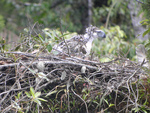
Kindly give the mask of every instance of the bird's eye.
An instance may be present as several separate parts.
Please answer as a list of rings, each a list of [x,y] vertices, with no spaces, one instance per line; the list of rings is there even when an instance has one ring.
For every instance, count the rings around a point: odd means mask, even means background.
[[[99,35],[103,32],[100,31],[98,31],[97,34]]]
[[[101,33],[101,31],[98,31],[98,33]]]

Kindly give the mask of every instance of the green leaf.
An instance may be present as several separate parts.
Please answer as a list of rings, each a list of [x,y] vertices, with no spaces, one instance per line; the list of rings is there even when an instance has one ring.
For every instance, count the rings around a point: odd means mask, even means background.
[[[141,110],[145,113],[149,113],[145,110]]]
[[[37,73],[38,77],[44,79],[46,79],[48,81],[50,80],[46,77],[47,75],[42,72],[38,72],[40,73]]]
[[[60,35],[60,38],[70,34],[71,33],[67,33],[65,35],[64,33],[61,37]]]
[[[49,92],[46,96],[46,97],[53,94],[57,92],[57,90],[53,90],[55,91]]]
[[[103,100],[105,101],[107,105],[109,105],[108,101],[105,99]]]
[[[150,28],[143,33],[143,37],[150,32]]]
[[[39,37],[44,44],[44,37],[40,34],[38,34]]]
[[[37,103],[37,104],[41,106],[41,102],[37,99],[32,100]]]
[[[110,107],[114,106],[114,104],[109,104],[109,108]]]
[[[145,22],[143,22],[142,25],[149,25],[149,23]]]
[[[30,87],[30,91],[32,96],[33,96],[34,99],[35,97],[35,92],[33,88],[34,87]]]
[[[24,93],[28,96],[26,97],[29,97],[30,99],[31,95],[27,92]]]
[[[20,49],[21,45],[17,45],[15,48],[15,51],[18,51]]]
[[[98,105],[100,104],[95,100],[92,102],[95,103]]]
[[[145,46],[146,48],[150,48],[150,42],[148,40],[148,42]]]
[[[2,38],[1,40],[0,38],[0,45],[1,43],[0,48],[1,49],[5,50],[6,40]]]
[[[141,24],[145,22],[149,22],[150,20],[148,19],[144,19],[146,20],[143,20],[140,22]]]
[[[138,112],[140,109],[136,107],[136,108],[131,109],[135,112]]]
[[[36,92],[35,94],[35,98],[39,97],[41,94],[41,92]]]
[[[39,44],[36,44],[33,46],[37,48],[40,47],[42,46]]]
[[[46,37],[44,42],[46,43],[50,42],[49,41]]]
[[[53,38],[56,40],[59,40],[59,38],[57,37]]]
[[[149,102],[146,101],[148,100],[146,99],[143,105],[145,105]]]
[[[52,37],[51,33],[49,31],[45,30],[43,30],[46,35],[50,37]]]
[[[52,48],[51,44],[48,44],[47,47],[46,47],[49,52],[51,52]]]
[[[48,101],[42,98],[39,98],[37,99],[45,102],[46,102]]]
[[[17,96],[19,100],[21,94],[23,93],[21,92],[19,92]]]
[[[75,107],[75,100],[73,100],[72,105],[73,103],[73,107]]]

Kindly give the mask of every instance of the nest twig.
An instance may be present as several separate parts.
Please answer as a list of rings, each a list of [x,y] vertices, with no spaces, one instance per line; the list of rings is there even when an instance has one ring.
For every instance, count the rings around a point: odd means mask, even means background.
[[[3,112],[14,111],[14,101],[19,103],[19,101],[26,101],[30,99],[25,95],[25,91],[29,91],[30,87],[34,87],[36,92],[37,91],[43,92],[47,88],[49,92],[43,94],[42,96],[46,96],[50,92],[57,88],[65,85],[65,89],[67,89],[69,93],[72,93],[78,96],[82,95],[82,91],[85,87],[90,92],[91,98],[95,98],[98,94],[103,100],[107,96],[111,94],[112,92],[116,92],[116,96],[118,94],[124,95],[124,98],[128,98],[127,104],[126,108],[128,108],[128,104],[135,104],[131,98],[131,92],[135,92],[133,90],[132,84],[138,82],[141,75],[146,76],[146,73],[144,73],[140,66],[133,62],[124,58],[118,58],[110,62],[101,63],[99,62],[72,57],[66,57],[64,58],[60,56],[36,56],[26,53],[16,53],[14,52],[10,54],[19,54],[21,57],[26,56],[27,58],[26,60],[22,59],[15,63],[14,62],[10,63],[6,63],[0,66],[0,110]],[[46,76],[47,79],[38,76],[38,74],[41,70],[38,66],[41,61],[44,65],[43,72]],[[23,92],[20,100],[16,100],[15,96],[20,92]],[[24,110],[28,105],[22,105]],[[86,103],[86,111],[89,111]],[[3,59],[6,61],[8,58]],[[122,89],[128,89],[126,91]],[[65,72],[65,75],[62,74]],[[9,54],[11,53],[6,53]]]

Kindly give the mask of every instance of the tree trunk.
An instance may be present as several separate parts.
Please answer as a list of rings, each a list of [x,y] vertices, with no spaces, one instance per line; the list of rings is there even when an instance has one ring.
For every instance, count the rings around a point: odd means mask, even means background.
[[[88,0],[88,26],[90,26],[92,21],[92,8],[93,4],[92,6],[92,0]]]
[[[137,38],[141,40],[145,40],[148,39],[149,34],[148,36],[148,34],[143,37],[143,35],[142,37],[143,32],[147,29],[143,27],[140,23],[143,19],[141,15],[142,15],[142,14],[138,16],[138,14],[141,8],[141,5],[139,4],[134,0],[128,0],[129,4],[128,2],[128,7],[130,11],[131,21],[132,19],[132,24],[134,29],[134,33]]]
[[[81,7],[84,9],[84,13],[82,14],[80,15],[82,15],[81,18],[81,22],[83,26],[81,31],[80,32],[80,33],[84,33],[86,28],[91,25],[92,21],[92,9],[93,7],[92,0],[87,0],[85,1],[84,1]],[[84,3],[84,7],[83,5]]]

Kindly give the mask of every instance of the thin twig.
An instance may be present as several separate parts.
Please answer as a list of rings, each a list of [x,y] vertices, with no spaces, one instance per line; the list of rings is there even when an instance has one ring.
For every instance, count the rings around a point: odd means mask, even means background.
[[[88,112],[88,108],[86,103],[78,94],[74,92],[72,88],[71,89],[71,90],[74,94],[75,95],[81,99],[84,103],[86,108],[86,113],[90,113]]]
[[[64,42],[66,46],[68,51],[68,55],[70,56],[70,50],[66,41],[63,35],[62,29],[61,18],[60,19],[60,30],[63,37],[62,37]]]
[[[81,66],[86,66],[88,69],[97,70],[98,68],[94,66],[86,65],[81,63],[77,63],[69,61],[43,61],[45,65],[46,64],[52,64],[59,65],[57,64],[62,65],[67,65],[78,66],[83,67]],[[19,64],[20,63],[14,63],[10,64],[0,65],[0,69],[4,68],[5,67],[13,67]],[[24,63],[24,65],[31,65],[32,64],[33,65],[39,62],[37,61],[32,62],[34,61],[30,62]]]

